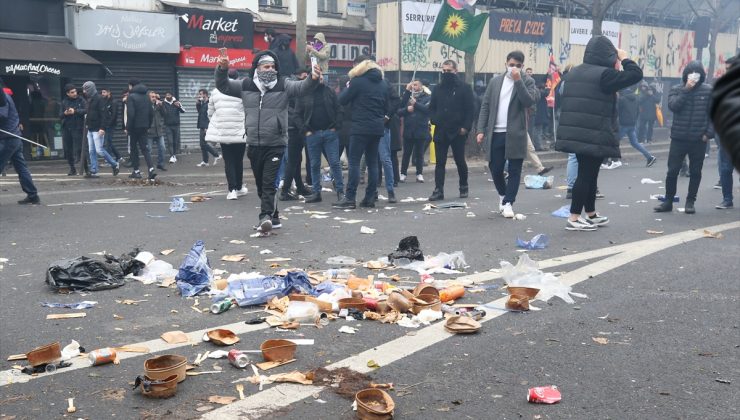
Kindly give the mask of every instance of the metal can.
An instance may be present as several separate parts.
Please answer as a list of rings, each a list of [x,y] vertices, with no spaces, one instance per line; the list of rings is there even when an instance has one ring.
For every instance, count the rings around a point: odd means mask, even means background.
[[[469,317],[477,321],[486,316],[486,312],[483,310],[472,310],[464,312],[460,315],[464,316]]]
[[[229,351],[227,356],[230,363],[234,366],[238,368],[246,368],[250,361],[246,353],[236,349],[233,349]]]
[[[226,299],[222,301],[211,305],[210,310],[213,314],[217,314],[222,313],[230,309],[232,305],[233,304],[231,299]]]
[[[115,350],[111,348],[103,348],[92,351],[88,354],[88,358],[93,366],[102,365],[114,362],[117,357],[117,354]]]

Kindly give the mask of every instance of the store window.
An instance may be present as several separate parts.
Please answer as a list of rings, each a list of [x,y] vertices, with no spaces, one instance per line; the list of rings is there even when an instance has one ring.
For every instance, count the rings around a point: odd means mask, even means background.
[[[338,0],[318,0],[318,10],[319,14],[325,16],[336,17],[337,15],[342,16],[338,9]]]
[[[260,11],[284,13],[288,13],[287,1],[279,0],[259,0],[259,7]]]

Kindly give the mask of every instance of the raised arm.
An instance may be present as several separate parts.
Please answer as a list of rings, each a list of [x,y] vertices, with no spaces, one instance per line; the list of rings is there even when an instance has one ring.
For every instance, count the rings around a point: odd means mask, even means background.
[[[216,66],[215,73],[216,88],[222,93],[226,95],[235,97],[240,98],[242,89],[241,90],[242,83],[241,81],[231,80],[228,77],[228,68],[224,69],[223,70],[220,66]]]

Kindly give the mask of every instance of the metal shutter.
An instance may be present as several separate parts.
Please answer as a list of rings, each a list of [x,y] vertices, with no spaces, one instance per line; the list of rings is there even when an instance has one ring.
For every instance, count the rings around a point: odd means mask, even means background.
[[[197,128],[197,112],[196,108],[197,94],[199,89],[206,89],[210,93],[215,87],[214,69],[177,68],[177,80],[178,90],[176,96],[181,103],[186,112],[181,115],[181,143],[184,148],[199,150],[199,131]]]
[[[157,92],[164,98],[165,91],[169,91],[175,94],[175,60],[177,56],[173,54],[132,53],[92,51],[84,51],[98,60],[114,74],[102,80],[93,80],[96,84],[98,90],[105,88],[110,89],[115,100],[120,101],[122,90],[128,88],[129,79],[138,79],[149,88]],[[119,152],[127,156],[127,139],[122,127],[122,110],[119,109],[116,129],[114,133],[113,141]],[[73,79],[72,83],[79,87],[88,79]]]

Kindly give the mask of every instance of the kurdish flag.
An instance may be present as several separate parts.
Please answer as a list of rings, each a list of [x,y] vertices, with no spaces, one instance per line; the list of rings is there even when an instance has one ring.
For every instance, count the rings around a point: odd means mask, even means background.
[[[488,13],[482,13],[476,16],[465,8],[457,10],[450,5],[449,1],[445,1],[436,19],[434,27],[429,36],[428,41],[437,41],[468,53],[475,53],[479,42],[482,31],[488,18]]]

